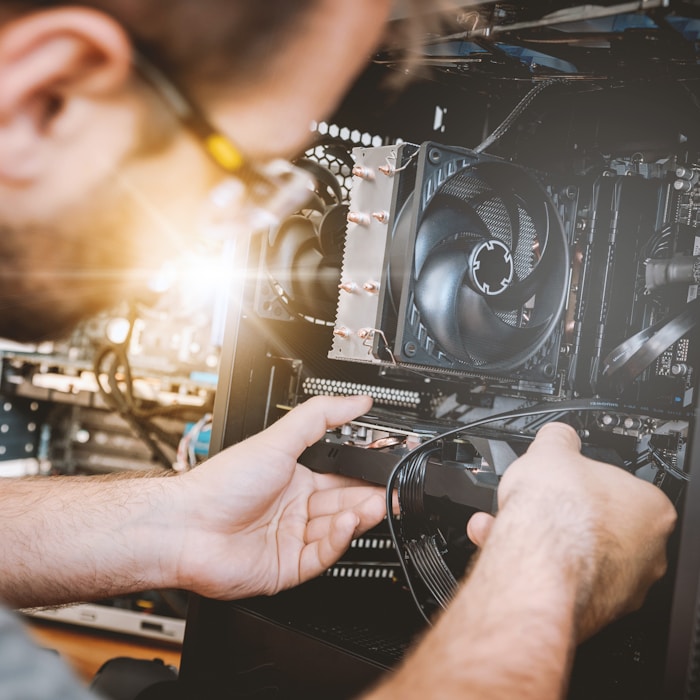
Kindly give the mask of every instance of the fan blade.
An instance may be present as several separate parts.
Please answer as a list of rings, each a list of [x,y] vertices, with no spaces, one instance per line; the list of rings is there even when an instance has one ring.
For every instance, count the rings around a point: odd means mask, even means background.
[[[534,326],[520,327],[511,326],[500,319],[492,310],[486,300],[465,284],[459,290],[458,298],[456,302],[457,322],[459,329],[461,343],[464,349],[463,353],[482,363],[494,363],[516,356],[523,350],[535,342],[547,324],[545,322]]]
[[[342,189],[338,180],[327,168],[314,161],[307,158],[300,158],[295,161],[295,165],[309,172],[317,183],[316,193],[321,197],[326,205],[328,205],[342,201],[343,197]]]
[[[468,202],[462,200],[453,195],[438,193],[433,199],[426,211],[417,233],[415,244],[414,268],[416,277],[421,276],[421,269],[431,251],[442,241],[451,238],[458,234],[464,234],[473,241],[490,237],[487,227]]]
[[[295,264],[298,253],[310,242],[314,247],[317,243],[315,228],[312,222],[302,215],[294,215],[287,218],[275,233],[270,243],[271,247],[268,251],[267,260],[268,273],[288,295],[293,294],[293,280],[295,276]]]
[[[327,209],[323,216],[319,225],[318,232],[321,250],[324,256],[335,257],[341,258],[343,252],[347,220],[347,215],[349,208],[347,205],[338,204]]]
[[[504,163],[496,162],[485,162],[478,165],[479,175],[492,187],[494,191],[502,193],[504,201],[509,201],[522,207],[532,219],[535,229],[540,232],[547,231],[549,214],[547,207],[548,195],[539,183],[520,168],[511,166],[504,167]],[[519,216],[513,212],[512,219],[514,224],[514,231],[519,228]],[[517,241],[513,240],[511,246],[515,252]]]
[[[491,306],[496,309],[505,310],[512,310],[521,307],[539,291],[544,291],[544,285],[549,277],[552,270],[552,266],[561,260],[561,256],[557,254],[554,244],[550,243],[550,237],[549,232],[550,226],[549,209],[545,207],[546,215],[543,219],[545,225],[543,229],[538,230],[538,238],[541,247],[539,260],[530,273],[522,279],[513,283],[497,297],[490,300]]]
[[[464,239],[455,239],[437,247],[428,258],[415,285],[415,303],[421,315],[421,319],[432,337],[444,351],[463,362],[495,362],[514,356],[523,348],[535,341],[542,329],[541,325],[522,328],[510,326],[497,317],[483,298],[465,283],[469,260],[469,254],[473,243]]]
[[[478,202],[472,202],[476,213],[484,223],[489,232],[488,236],[499,240],[514,249],[518,242],[519,232],[519,218],[517,206],[513,200],[497,192],[491,192],[490,196]]]
[[[293,295],[292,300],[299,311],[312,315],[318,314],[324,303],[331,299],[334,309],[337,298],[337,287],[340,280],[340,266],[329,265],[320,252],[310,241],[300,250],[295,259],[292,278],[293,282]]]
[[[464,361],[469,361],[461,342],[456,305],[460,290],[464,285],[464,279],[467,270],[469,250],[467,246],[459,245],[459,240],[453,240],[433,251],[421,270],[421,275],[416,281],[414,290],[416,306],[421,314],[421,320],[428,330],[432,338],[450,355]]]

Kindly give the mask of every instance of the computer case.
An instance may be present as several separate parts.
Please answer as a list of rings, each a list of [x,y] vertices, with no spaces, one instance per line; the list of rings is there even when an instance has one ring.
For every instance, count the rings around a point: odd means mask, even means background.
[[[212,450],[218,451],[263,429],[292,406],[316,394],[371,393],[376,403],[369,415],[330,434],[301,458],[311,469],[348,472],[381,484],[408,447],[478,420],[485,424],[443,443],[427,468],[432,475],[457,466],[470,474],[488,472],[487,492],[544,421],[554,418],[572,423],[589,452],[661,487],[679,508],[679,524],[669,544],[669,572],[650,592],[643,609],[615,623],[578,649],[568,697],[619,700],[700,697],[699,659],[700,505],[697,375],[700,356],[697,291],[700,280],[700,5],[663,0],[581,6],[569,2],[468,4],[454,19],[457,23],[412,53],[409,79],[395,86],[404,64],[393,44],[377,56],[330,120],[314,125],[314,143],[299,161],[317,180],[315,201],[275,229],[237,239],[236,263],[242,284],[230,304],[214,412]],[[229,602],[192,598],[186,628],[180,683],[193,698],[354,698],[397,665],[427,626],[410,592],[390,530],[384,523],[356,543],[323,577],[276,596]],[[427,476],[421,507],[432,508],[448,568],[459,573],[472,551],[456,524],[477,506],[470,486],[450,486],[445,499],[432,499]],[[440,606],[433,591],[418,587],[424,613]]]

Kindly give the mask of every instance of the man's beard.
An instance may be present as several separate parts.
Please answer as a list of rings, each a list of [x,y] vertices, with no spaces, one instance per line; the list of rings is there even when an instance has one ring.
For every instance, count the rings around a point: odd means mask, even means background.
[[[143,293],[152,274],[160,267],[163,238],[155,226],[144,236],[143,213],[134,198],[113,182],[102,184],[82,199],[73,212],[67,212],[56,224],[29,224],[18,229],[0,225],[0,337],[21,342],[38,342],[64,337],[81,321],[124,300]]]

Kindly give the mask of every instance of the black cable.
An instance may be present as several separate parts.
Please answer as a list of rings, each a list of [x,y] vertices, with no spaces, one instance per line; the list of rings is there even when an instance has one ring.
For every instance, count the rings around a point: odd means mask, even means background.
[[[424,535],[418,540],[414,540],[407,543],[407,550],[422,581],[435,598],[437,602],[442,608],[446,608],[453,596],[457,586],[457,580],[444,562],[433,537]]]
[[[116,409],[119,414],[134,430],[149,447],[153,455],[165,468],[172,468],[172,460],[165,453],[155,439],[151,435],[150,425],[144,425],[131,411],[120,390],[116,376],[116,371],[119,365],[119,359],[116,353],[107,376],[110,389],[109,395],[113,397],[116,404]],[[98,385],[101,386],[101,382],[98,378]]]
[[[413,585],[406,563],[406,552],[403,546],[403,541],[398,537],[394,528],[393,517],[393,497],[394,483],[400,472],[410,459],[415,459],[416,448],[398,462],[392,471],[388,479],[386,491],[387,506],[387,522],[391,538],[398,555],[398,561],[405,579],[410,594],[418,611],[429,625],[432,624],[430,619],[427,615]]]
[[[700,323],[700,299],[695,299],[686,305],[683,311],[672,317],[667,317],[630,337],[610,352],[603,361],[601,375],[605,380],[623,388],[629,384],[665,351]]]
[[[96,380],[99,392],[105,403],[125,420],[150,449],[154,458],[166,468],[171,469],[173,461],[162,449],[156,438],[173,449],[177,448],[179,438],[152,422],[151,417],[176,413],[183,407],[165,407],[173,410],[167,412],[143,411],[136,406],[133,391],[133,379],[127,356],[123,345],[110,345],[102,348],[96,355],[94,362]],[[103,384],[102,375],[105,362],[112,355],[112,360],[105,372],[109,390]],[[126,388],[123,392],[117,377],[120,366],[124,374]]]
[[[650,453],[657,465],[664,471],[686,482],[690,482],[690,476],[667,461],[656,448],[650,448]]]
[[[495,130],[478,145],[473,150],[477,153],[481,153],[492,145],[507,133],[521,114],[527,110],[534,99],[543,91],[547,88],[555,84],[569,82],[565,79],[561,78],[552,78],[538,83],[532,88],[528,92],[502,122],[497,126]]]
[[[598,399],[575,399],[568,401],[539,404],[526,408],[490,415],[441,433],[429,439],[409,452],[396,463],[388,479],[386,493],[387,522],[391,538],[398,555],[398,559],[411,596],[419,611],[428,624],[432,624],[416,592],[407,563],[406,549],[395,528],[393,512],[393,498],[394,484],[404,468],[408,465],[415,470],[423,459],[427,459],[426,449],[445,439],[490,423],[539,415],[552,415],[556,416],[571,412],[588,412],[618,410],[622,407],[617,402]],[[431,594],[439,601],[442,593],[436,593],[426,584]]]
[[[438,589],[442,599],[441,607],[445,607],[453,597],[458,584],[456,579],[452,572],[447,565],[442,554],[437,545],[435,536],[421,538],[419,544],[424,556],[424,562],[423,567],[431,572],[433,579],[437,581],[440,585]]]
[[[118,358],[118,364],[124,373],[124,380],[126,395],[126,404],[130,412],[138,419],[143,419],[148,420],[152,418],[178,415],[185,411],[189,408],[175,404],[167,406],[159,406],[149,409],[144,409],[139,406],[134,395],[134,385],[131,367],[127,354],[123,346],[119,346],[114,348],[115,358]]]
[[[424,483],[426,467],[427,462],[431,455],[436,453],[438,450],[432,450],[428,452],[421,452],[420,459],[409,463],[408,468],[400,475],[399,482],[399,500],[402,505],[402,512],[421,517],[424,513],[423,503]],[[403,507],[405,503],[405,510]]]
[[[437,546],[435,534],[424,534],[420,526],[425,520],[424,500],[426,467],[429,459],[440,450],[434,449],[421,451],[418,459],[410,461],[407,468],[400,473],[398,489],[401,512],[402,538],[406,543],[406,547],[415,567],[416,571],[428,590],[432,592],[441,606],[446,607],[453,595],[457,582],[454,576],[445,563]],[[412,535],[411,523],[414,523],[420,537],[416,540]]]

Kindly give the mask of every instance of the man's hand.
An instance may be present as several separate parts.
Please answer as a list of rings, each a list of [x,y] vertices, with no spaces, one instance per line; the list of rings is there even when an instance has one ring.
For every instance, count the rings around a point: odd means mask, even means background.
[[[666,567],[665,545],[676,521],[676,512],[669,500],[658,488],[618,468],[583,457],[580,453],[580,441],[574,430],[565,424],[553,423],[543,427],[525,455],[509,466],[499,488],[499,510],[512,524],[519,519],[523,527],[537,535],[531,546],[565,548],[562,565],[571,566],[578,579],[577,601],[579,641],[586,638],[614,619],[640,606],[651,584],[664,574]],[[478,546],[484,545],[496,520],[487,514],[478,513],[468,523],[468,535]],[[550,523],[551,531],[542,533],[533,518]]]
[[[231,598],[276,592],[317,575],[334,563],[349,545],[352,537],[377,524],[385,515],[384,490],[332,475],[317,475],[296,462],[303,449],[323,437],[327,428],[345,423],[371,408],[369,397],[311,399],[265,431],[225,451],[188,473],[167,478],[158,472],[117,474],[100,477],[48,477],[6,480],[0,493],[0,524],[4,535],[0,543],[0,598],[18,607],[55,604],[94,599],[157,588],[186,588],[210,597]]]
[[[322,438],[327,428],[338,426],[369,410],[372,401],[366,397],[341,398],[317,397],[304,403],[265,431],[217,455],[191,472],[170,480],[168,486],[176,486],[180,505],[185,515],[173,536],[180,545],[176,577],[179,586],[215,598],[237,598],[260,594],[271,594],[317,576],[336,561],[347,548],[352,538],[377,524],[385,515],[384,490],[337,476],[316,474],[296,462],[305,448]]]
[[[463,698],[467,700],[537,700],[566,697],[570,667],[576,644],[618,616],[640,604],[650,584],[665,571],[665,542],[675,523],[675,510],[664,494],[655,487],[618,468],[582,457],[577,434],[569,427],[558,423],[544,426],[526,454],[508,468],[499,486],[499,511],[496,519],[484,513],[474,515],[468,525],[468,535],[482,548],[471,571],[452,602],[400,669],[368,696],[367,700],[433,696]]]

